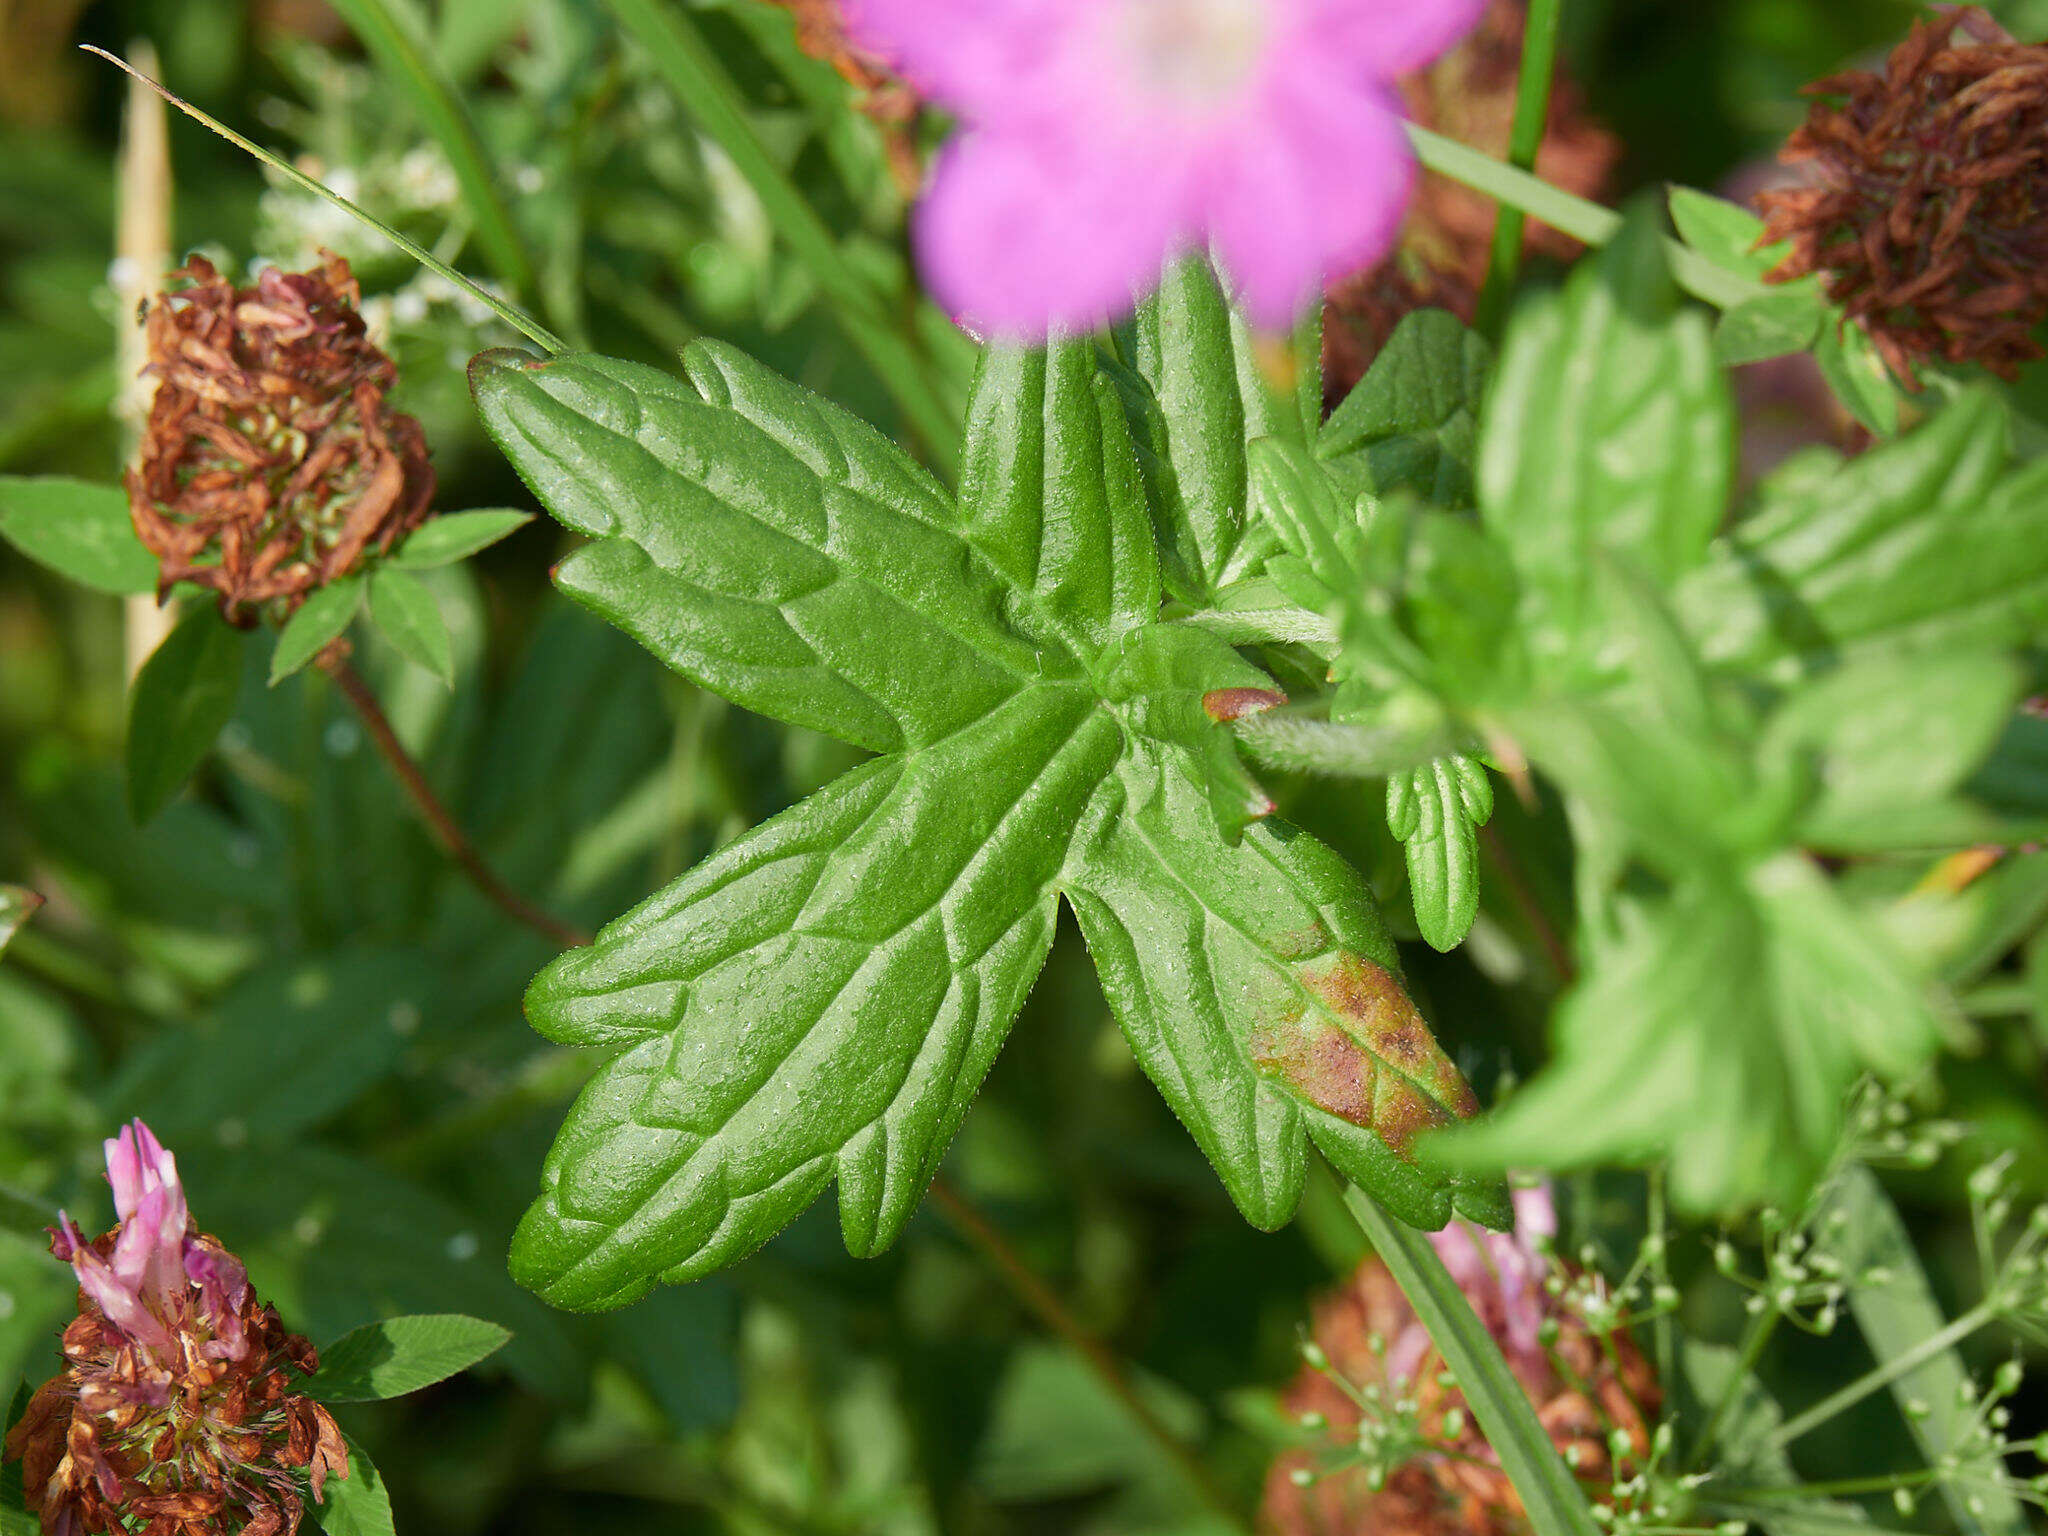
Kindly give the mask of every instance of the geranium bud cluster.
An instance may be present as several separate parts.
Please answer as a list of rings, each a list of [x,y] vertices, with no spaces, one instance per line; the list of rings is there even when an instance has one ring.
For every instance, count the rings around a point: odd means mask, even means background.
[[[160,562],[160,591],[188,581],[217,591],[224,615],[248,623],[269,606],[288,614],[314,589],[355,569],[371,554],[385,552],[427,516],[436,484],[420,423],[386,403],[397,374],[392,360],[367,339],[358,288],[346,261],[335,256],[305,273],[265,269],[253,287],[238,288],[196,256],[150,306],[147,323],[150,374],[159,380],[143,435],[140,462],[126,478],[134,529]]]
[[[274,1309],[258,1303],[241,1263],[212,1236],[194,1231],[173,1158],[138,1119],[105,1147],[119,1224],[89,1242],[66,1215],[52,1232],[52,1252],[73,1266],[79,1281],[79,1314],[62,1335],[65,1370],[37,1390],[3,1447],[7,1459],[22,1459],[25,1491],[38,1504],[45,1536],[292,1536],[302,1519],[301,1479],[320,1501],[327,1476],[348,1476],[347,1446],[328,1411],[292,1386],[318,1366],[308,1341],[284,1330]]]
[[[2048,45],[2019,45],[1979,7],[1958,7],[1933,21],[1918,21],[1879,74],[1862,70],[1839,74],[1805,88],[1816,100],[1807,120],[1789,139],[1779,158],[1807,173],[1805,184],[1759,193],[1766,242],[1789,240],[1792,250],[1770,276],[1779,281],[1822,272],[1829,296],[1864,326],[1890,366],[1908,381],[1916,360],[1975,361],[2006,377],[2042,352],[2031,333],[2048,315]]]

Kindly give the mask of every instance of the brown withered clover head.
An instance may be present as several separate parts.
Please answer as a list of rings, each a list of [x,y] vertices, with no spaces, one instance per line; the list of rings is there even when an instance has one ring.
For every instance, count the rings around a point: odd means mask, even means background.
[[[125,477],[135,531],[160,561],[160,592],[183,580],[214,589],[227,618],[248,624],[269,604],[288,614],[314,589],[352,571],[370,554],[385,552],[427,516],[436,483],[420,424],[386,404],[397,373],[391,359],[367,339],[357,285],[344,258],[303,273],[265,269],[253,287],[238,288],[196,256],[152,303],[147,317],[148,373],[158,378],[138,465]]]
[[[2042,353],[2031,333],[2048,315],[2048,45],[2017,44],[1979,7],[1966,7],[1915,25],[1890,56],[1883,74],[1850,70],[1804,88],[1816,103],[1780,153],[1781,161],[1806,168],[1812,184],[1757,194],[1766,222],[1764,243],[1791,240],[1791,252],[1770,277],[1782,281],[1821,272],[1829,295],[1865,326],[1887,363],[1908,383],[1916,359],[1978,362],[2004,377]]]
[[[4,1457],[22,1459],[24,1489],[39,1509],[44,1536],[292,1536],[303,1518],[301,1479],[319,1501],[329,1476],[348,1477],[347,1445],[327,1409],[294,1389],[294,1380],[318,1367],[313,1346],[284,1329],[275,1310],[258,1302],[241,1263],[214,1238],[193,1228],[173,1158],[139,1120],[105,1145],[119,1224],[89,1243],[66,1216],[52,1233],[52,1251],[73,1266],[79,1281],[79,1313],[61,1336],[65,1369],[38,1390],[4,1443]]]

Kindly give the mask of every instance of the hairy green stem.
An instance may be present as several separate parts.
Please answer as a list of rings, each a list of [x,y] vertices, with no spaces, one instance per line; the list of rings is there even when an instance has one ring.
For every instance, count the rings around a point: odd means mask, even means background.
[[[1989,1299],[1962,1314],[1941,1330],[1881,1364],[1781,1425],[1769,1438],[1768,1445],[1783,1447],[1870,1395],[1944,1352],[1996,1318],[1997,1309]]]
[[[949,477],[958,466],[958,421],[929,379],[926,358],[892,323],[874,288],[848,262],[837,239],[767,149],[744,112],[738,87],[686,11],[654,0],[606,0],[619,25],[644,49],[682,108],[723,151],[753,189],[779,234],[812,272],[849,339],[872,366],[928,452]]]
[[[1520,170],[1533,173],[1547,122],[1554,76],[1562,0],[1532,0],[1526,18],[1515,109],[1510,135],[1507,163]],[[1518,208],[1503,202],[1498,209],[1487,274],[1477,307],[1477,327],[1482,333],[1497,338],[1519,273],[1523,251],[1526,215]]]
[[[413,260],[463,290],[546,352],[561,352],[565,343],[532,317],[443,262],[425,248],[289,163],[285,158],[258,145],[108,51],[86,43],[81,49],[109,62],[157,92],[173,106],[303,190],[319,196],[384,237]]]
[[[408,89],[422,120],[448,160],[473,219],[479,245],[499,279],[519,297],[531,300],[534,292],[534,269],[493,175],[481,141],[455,90],[432,58],[427,45],[407,18],[387,0],[330,0],[378,64]]]

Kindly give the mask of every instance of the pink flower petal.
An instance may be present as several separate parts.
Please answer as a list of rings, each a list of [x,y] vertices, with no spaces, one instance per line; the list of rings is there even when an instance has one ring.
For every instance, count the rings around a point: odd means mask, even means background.
[[[1403,217],[1415,174],[1414,161],[1392,100],[1373,90],[1344,90],[1331,80],[1304,81],[1302,93],[1273,103],[1260,131],[1243,135],[1207,173],[1203,204],[1219,255],[1255,322],[1276,328],[1289,325],[1320,290],[1323,282],[1376,261],[1391,246]]]
[[[1303,31],[1318,38],[1329,52],[1370,65],[1378,79],[1384,81],[1428,65],[1471,30],[1482,15],[1488,0],[1311,0]]]
[[[147,1308],[134,1288],[124,1284],[107,1263],[89,1248],[82,1248],[75,1254],[72,1262],[81,1286],[97,1305],[111,1324],[137,1342],[151,1349],[167,1348],[171,1339],[163,1325]]]
[[[954,108],[972,112],[976,102],[1002,99],[1007,87],[1032,70],[1035,50],[1060,35],[1062,0],[846,0],[845,17],[849,36],[858,44],[887,59],[926,94]]]
[[[1070,136],[972,132],[956,140],[943,155],[917,221],[918,246],[928,284],[943,307],[976,328],[1012,339],[1041,340],[1050,332],[1087,330],[1130,307],[1137,295],[1156,284],[1162,262],[1177,237],[1176,212],[1184,191],[1172,165],[1125,180],[1123,167]]]

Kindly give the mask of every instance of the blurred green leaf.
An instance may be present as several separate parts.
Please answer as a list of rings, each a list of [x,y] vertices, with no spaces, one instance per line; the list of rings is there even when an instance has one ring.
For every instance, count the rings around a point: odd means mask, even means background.
[[[1713,340],[1716,359],[1725,366],[1737,366],[1809,349],[1817,338],[1830,311],[1816,286],[1802,286],[1775,290],[1724,312],[1714,326]]]
[[[0,884],[0,953],[4,953],[8,944],[23,925],[42,906],[44,899],[40,894],[21,886]]]
[[[128,810],[137,826],[150,822],[204,759],[233,714],[240,688],[243,638],[208,604],[188,611],[138,671],[129,693],[125,752]]]
[[[1865,330],[1855,321],[1837,320],[1833,326],[1823,330],[1813,352],[1823,376],[1838,400],[1864,427],[1881,439],[1894,437],[1900,428],[1901,390]]]
[[[41,1521],[31,1510],[25,1495],[22,1467],[18,1457],[0,1461],[0,1536],[41,1536]],[[32,1393],[28,1382],[15,1383],[11,1375],[2,1379],[9,1382],[8,1408],[0,1425],[0,1436],[13,1429],[23,1416]]]
[[[1859,650],[1908,646],[1923,650],[2007,647],[2024,642],[2048,619],[2048,459],[2010,465],[2004,411],[1990,390],[1970,389],[1899,441],[1883,444],[1845,463],[1815,460],[1762,488],[1759,507],[1717,543],[1707,563],[1680,582],[1673,600],[1705,659],[1718,666],[1783,676],[1830,663]]]
[[[1410,771],[1389,776],[1387,790],[1387,825],[1405,849],[1415,919],[1424,940],[1440,952],[1455,948],[1466,936],[1477,913],[1480,892],[1477,828],[1490,819],[1494,794],[1484,766],[1472,757],[1457,755],[1437,758]]]
[[[502,1348],[512,1335],[499,1324],[457,1314],[406,1315],[366,1324],[321,1349],[319,1368],[305,1389],[322,1402],[358,1402],[398,1397],[423,1389],[471,1367]]]
[[[487,509],[435,515],[408,536],[392,555],[392,564],[409,569],[427,569],[463,560],[504,539],[532,521],[533,513],[506,509]]]
[[[1829,1233],[1829,1252],[1851,1276],[1882,1272],[1886,1281],[1848,1286],[1847,1303],[1879,1367],[1885,1365],[1942,1331],[1948,1324],[1901,1217],[1873,1172],[1860,1164],[1850,1164],[1830,1187],[1821,1211],[1819,1229]],[[1946,1466],[1950,1457],[1961,1456],[1978,1429],[1979,1407],[1970,1391],[1971,1379],[1955,1349],[1948,1349],[1890,1381],[1890,1391],[1929,1465]],[[1998,1473],[2000,1458],[1989,1452],[1980,1460],[1966,1461],[1936,1483],[1959,1529],[1968,1536],[2023,1536],[2030,1528],[2026,1513]]]
[[[346,632],[364,601],[364,579],[350,575],[313,590],[281,630],[272,654],[268,681],[273,687],[311,662],[333,641]]]
[[[448,628],[432,591],[408,571],[387,566],[370,575],[368,587],[368,612],[377,628],[402,654],[452,687],[455,677],[453,650]]]
[[[92,590],[119,595],[139,595],[156,592],[159,563],[134,533],[127,495],[121,488],[59,477],[0,476],[0,538],[29,558]]]
[[[1796,1205],[1837,1144],[1845,1092],[1866,1067],[1894,1081],[1918,1067],[1941,1040],[1939,1023],[1885,940],[1861,921],[1811,861],[1787,852],[1758,864],[1738,880],[1707,869],[1664,898],[1638,904],[1621,936],[1601,950],[1553,1016],[1554,1061],[1485,1121],[1434,1142],[1430,1150],[1463,1167],[1564,1166],[1668,1160],[1672,1201],[1685,1212],[1721,1213],[1763,1202]]]
[[[1704,1494],[1706,1508],[1718,1515],[1745,1518],[1771,1536],[1853,1536],[1874,1529],[1863,1507],[1814,1494],[1801,1498],[1743,1499],[1744,1490],[1769,1489],[1781,1494],[1802,1482],[1785,1453],[1774,1441],[1784,1416],[1778,1403],[1752,1373],[1743,1372],[1737,1350],[1687,1336],[1682,1355],[1683,1387],[1706,1414],[1727,1401],[1714,1459],[1715,1475]]]
[[[1654,581],[1669,583],[1700,563],[1728,508],[1734,463],[1734,407],[1701,312],[1679,308],[1655,222],[1641,206],[1612,244],[1576,269],[1561,293],[1524,300],[1506,335],[1482,422],[1478,469],[1479,497],[1487,528],[1511,550],[1524,588],[1524,615],[1538,653],[1556,657],[1576,645],[1588,621],[1595,548],[1622,553]]]
[[[394,1520],[388,1492],[382,1477],[365,1452],[352,1438],[346,1436],[349,1462],[347,1478],[331,1475],[325,1480],[322,1500],[313,1504],[313,1512],[328,1536],[395,1536]]]
[[[1749,277],[1761,278],[1782,260],[1789,249],[1789,242],[1757,249],[1764,228],[1763,221],[1748,208],[1685,186],[1671,186],[1668,195],[1668,210],[1679,237],[1686,245],[1725,270]]]
[[[1369,487],[1382,494],[1406,486],[1436,506],[1469,506],[1473,497],[1472,469],[1479,409],[1493,355],[1485,341],[1445,310],[1423,309],[1402,317],[1366,374],[1331,414],[1316,442],[1317,457],[1333,461],[1360,455]]]

